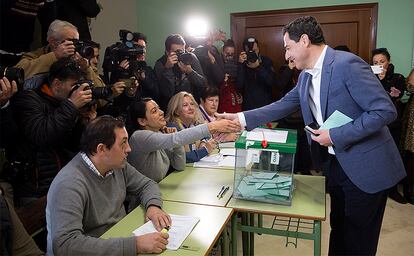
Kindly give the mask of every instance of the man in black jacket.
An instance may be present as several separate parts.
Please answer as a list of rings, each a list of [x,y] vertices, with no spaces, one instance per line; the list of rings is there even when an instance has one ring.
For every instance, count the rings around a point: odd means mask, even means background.
[[[159,83],[159,103],[162,110],[166,111],[169,100],[174,95],[179,92],[184,91],[192,93],[195,99],[198,101],[204,88],[207,87],[207,81],[204,76],[200,63],[196,56],[192,53],[185,52],[185,42],[182,36],[178,34],[173,34],[168,36],[165,42],[165,54],[157,60],[154,67]]]
[[[100,8],[96,1],[97,0],[75,0],[77,1],[69,0],[58,0],[57,3],[57,15],[59,19],[70,22],[77,27],[79,34],[79,40],[91,40],[91,34],[90,36],[89,26],[87,18],[92,18],[97,16],[100,12]]]
[[[114,99],[113,105],[107,107],[105,113],[114,116],[114,117],[121,116],[125,118],[127,122],[127,126],[129,126],[127,112],[128,107],[132,101],[139,101],[143,98],[148,97],[158,101],[159,89],[157,78],[153,69],[146,62],[146,56],[147,38],[143,33],[135,32],[131,35],[133,35],[132,43],[135,45],[136,49],[141,49],[142,53],[137,55],[135,61],[130,61],[126,59],[122,60],[116,70],[111,72],[110,83],[114,84],[121,81],[125,81],[125,89],[122,94]],[[130,78],[131,74],[135,79],[135,83],[134,85]],[[109,47],[107,48],[105,58],[108,56]]]
[[[35,90],[28,90],[16,95],[12,105],[21,136],[17,140],[13,154],[16,159],[29,164],[30,168],[22,175],[22,179],[15,186],[15,195],[21,199],[22,204],[28,203],[39,197],[46,195],[51,182],[59,170],[76,154],[82,130],[85,124],[84,120],[90,120],[96,118],[96,113],[91,106],[87,105],[92,99],[92,91],[88,88],[88,84],[79,82],[85,77],[85,72],[76,61],[69,58],[62,58],[52,65],[49,72],[49,81]]]
[[[243,43],[243,51],[240,53],[239,58],[238,75],[236,84],[243,96],[243,111],[249,110],[264,106],[272,102],[272,87],[275,83],[276,76],[271,59],[265,56],[260,55],[258,41],[255,37],[247,37]]]

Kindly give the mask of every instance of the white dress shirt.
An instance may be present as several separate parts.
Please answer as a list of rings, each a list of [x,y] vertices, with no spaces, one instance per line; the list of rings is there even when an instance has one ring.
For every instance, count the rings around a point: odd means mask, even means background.
[[[310,108],[314,117],[319,125],[320,127],[323,123],[323,120],[321,106],[320,92],[321,90],[321,75],[323,66],[323,62],[326,54],[327,46],[326,44],[315,65],[312,69],[306,69],[303,71],[312,75],[311,85],[309,87],[309,98]],[[328,146],[328,152],[331,154],[335,154],[332,146]]]
[[[309,88],[310,108],[317,122],[321,126],[323,123],[323,119],[322,114],[320,97],[321,83],[321,75],[323,66],[323,62],[326,54],[327,46],[326,44],[315,65],[312,69],[306,69],[303,71],[312,75],[312,79],[311,84]],[[243,112],[237,113],[239,121],[242,127],[246,127],[246,122]],[[328,146],[328,152],[331,154],[335,154],[332,146]]]

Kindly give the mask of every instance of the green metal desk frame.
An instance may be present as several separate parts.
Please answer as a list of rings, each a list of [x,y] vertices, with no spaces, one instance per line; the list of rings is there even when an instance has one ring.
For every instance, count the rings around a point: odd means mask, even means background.
[[[243,245],[243,251],[244,255],[254,255],[254,233],[281,236],[287,237],[287,244],[291,243],[288,239],[290,238],[312,240],[314,241],[314,255],[321,256],[321,223],[326,217],[326,212],[325,178],[320,176],[294,175],[295,187],[291,206],[276,205],[265,203],[249,201],[232,198],[226,206],[234,209],[231,222],[232,230],[231,234],[232,248],[232,255],[237,255],[237,231],[242,231]],[[289,223],[285,230],[279,228],[267,227],[263,227],[262,219],[263,215],[274,216],[281,216],[287,218]],[[311,232],[305,232],[299,231],[301,221],[311,226]],[[292,218],[297,218],[297,227],[293,232],[290,228]],[[236,221],[239,212],[242,218],[241,224]],[[258,217],[256,225],[256,215]]]

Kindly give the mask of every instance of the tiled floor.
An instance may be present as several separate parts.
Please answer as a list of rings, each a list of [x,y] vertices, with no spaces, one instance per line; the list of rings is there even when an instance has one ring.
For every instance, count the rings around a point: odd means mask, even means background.
[[[401,205],[392,200],[388,199],[378,248],[377,255],[386,256],[414,255],[414,205],[409,204]],[[267,235],[255,235],[255,255],[259,256],[276,255],[313,255],[313,242],[306,240],[298,240],[297,249],[292,244],[285,248],[286,238]],[[322,223],[322,255],[327,255],[330,228],[329,225],[329,195],[327,195],[327,220]],[[272,217],[264,217],[264,225],[271,226],[273,219]],[[240,234],[238,244],[238,255],[242,255],[241,238]]]

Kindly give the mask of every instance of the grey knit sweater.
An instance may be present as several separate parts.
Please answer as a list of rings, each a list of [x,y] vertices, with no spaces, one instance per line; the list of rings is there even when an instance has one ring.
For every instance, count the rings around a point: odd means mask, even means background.
[[[53,181],[47,195],[46,215],[48,234],[47,255],[136,255],[136,240],[134,236],[122,238],[103,239],[98,238],[126,215],[123,203],[127,194],[135,197],[146,209],[151,205],[162,206],[161,195],[157,184],[140,173],[128,164],[122,169],[114,170],[112,174],[104,178],[91,171],[79,153],[60,171]]]
[[[184,145],[192,143],[195,141],[211,136],[209,132],[207,124],[203,124],[174,133],[168,134],[146,130],[138,130],[134,132],[129,141],[132,150],[128,156],[128,162],[143,174],[157,182],[161,181],[166,175],[171,165],[176,170],[184,170],[186,163]]]

